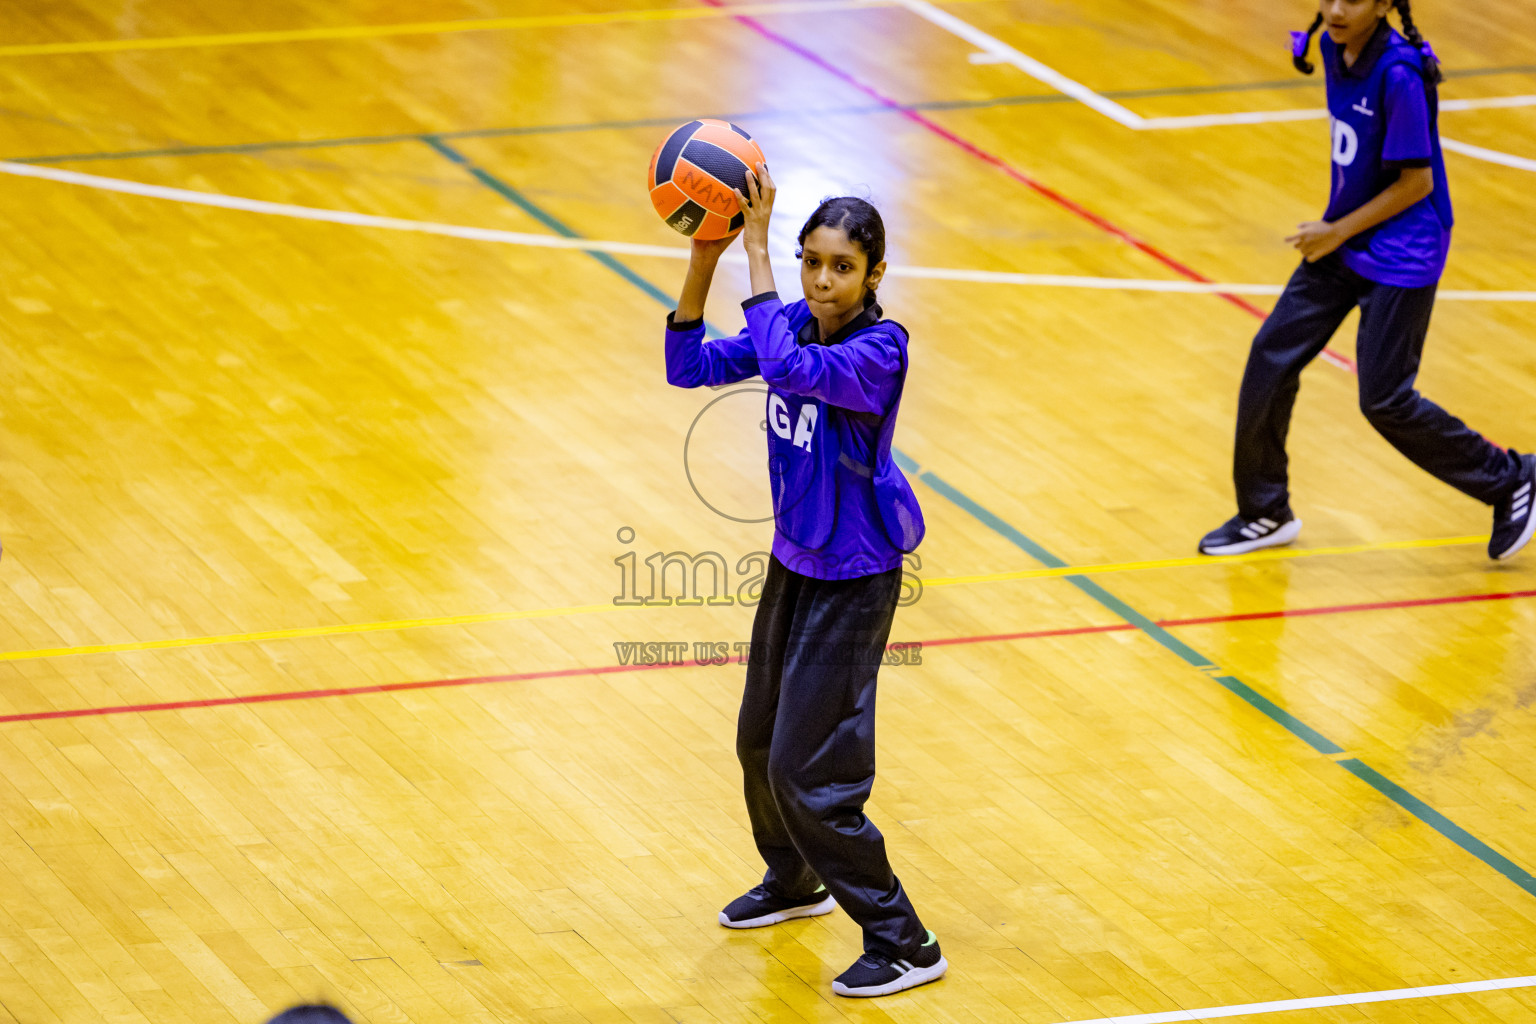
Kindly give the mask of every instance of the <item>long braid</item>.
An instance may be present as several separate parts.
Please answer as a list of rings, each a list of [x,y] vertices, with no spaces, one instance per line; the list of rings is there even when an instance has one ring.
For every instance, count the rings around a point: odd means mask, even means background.
[[[1314,74],[1315,66],[1307,60],[1312,38],[1322,26],[1324,19],[1320,12],[1305,33],[1295,31],[1291,32],[1292,42],[1293,63],[1297,70],[1304,74],[1309,75]]]
[[[1410,43],[1422,52],[1425,78],[1437,86],[1443,79],[1438,58],[1422,36],[1414,23],[1411,11],[1411,0],[1394,0],[1394,5],[1398,12],[1403,25],[1404,34]]]

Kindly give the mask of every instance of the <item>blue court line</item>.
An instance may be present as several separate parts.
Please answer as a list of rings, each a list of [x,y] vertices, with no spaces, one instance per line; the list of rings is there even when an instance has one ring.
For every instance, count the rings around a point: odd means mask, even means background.
[[[741,123],[814,117],[889,114],[904,111],[958,111],[1077,102],[1072,98],[1056,92],[1005,96],[974,100],[931,100],[893,106],[882,104],[859,104],[818,109],[770,110],[619,120],[453,130],[429,134],[438,139],[487,138],[675,126],[701,115]],[[394,144],[421,139],[423,132],[213,145],[188,145],[101,152],[54,154],[6,158],[15,163],[46,163],[103,161],[157,157],[247,153]],[[1107,98],[1120,100],[1315,88],[1322,88],[1319,80],[1297,77],[1285,80],[1109,91],[1102,94]],[[1507,74],[1536,74],[1536,64],[1445,71],[1445,78],[1468,78]]]
[[[1069,575],[1064,580],[1238,697],[1317,751],[1334,758],[1336,763],[1432,829],[1536,898],[1536,879],[1531,874],[1413,794],[1359,760],[1337,758],[1345,749],[1234,676],[1222,673],[1218,665],[1088,577]],[[983,506],[897,449],[892,455],[902,469],[1048,568],[1066,568],[1068,563]],[[477,179],[565,237],[581,237],[572,229],[528,200],[511,186],[474,165],[437,137],[427,136],[422,139],[443,155],[470,169]],[[609,256],[601,262],[671,310],[674,304],[670,296]]]

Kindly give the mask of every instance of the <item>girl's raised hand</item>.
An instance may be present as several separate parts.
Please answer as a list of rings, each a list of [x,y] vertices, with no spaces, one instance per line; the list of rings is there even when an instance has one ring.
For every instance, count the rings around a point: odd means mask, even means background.
[[[735,239],[737,235],[733,234],[724,238],[708,240],[700,239],[696,237],[692,239],[692,255],[695,260],[702,260],[710,264],[715,263]]]
[[[768,227],[776,192],[776,188],[765,163],[761,163],[753,170],[749,170],[746,177],[746,196],[738,191],[737,196],[744,216],[743,241],[748,250],[757,250],[766,252]]]

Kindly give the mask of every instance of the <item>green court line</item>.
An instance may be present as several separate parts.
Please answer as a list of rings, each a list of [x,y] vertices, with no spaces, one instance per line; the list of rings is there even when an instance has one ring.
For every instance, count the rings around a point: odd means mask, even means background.
[[[1063,579],[1194,667],[1200,670],[1323,754],[1332,755],[1344,752],[1343,748],[1234,677],[1214,674],[1220,671],[1217,664],[1086,576],[1070,575]],[[1067,563],[933,473],[918,470],[918,478],[936,492],[1049,568],[1058,569],[1070,567]]]
[[[1066,581],[1137,629],[1324,755],[1337,755],[1345,752],[1338,744],[1235,677],[1221,673],[1219,666],[1092,580],[1081,576],[1064,576]],[[1416,796],[1355,757],[1334,761],[1405,811],[1530,894],[1536,897],[1536,877]],[[915,471],[922,482],[1049,568],[1065,568],[1067,563],[933,473],[921,470],[909,459],[903,459],[903,468]]]
[[[449,145],[440,137],[428,135],[418,137],[439,153],[463,167],[480,182],[499,194],[560,236],[568,238],[580,238],[579,234],[563,222],[528,200],[518,191],[476,165],[467,157]],[[633,271],[610,254],[593,250],[582,250],[587,254],[653,298],[668,306],[673,305],[673,299],[656,286]]]
[[[1345,752],[1341,746],[1236,677],[1222,672],[1216,663],[1086,576],[1066,575],[1063,579],[1168,650],[1330,760]],[[1536,883],[1528,872],[1407,790],[1357,759],[1333,760],[1401,808],[1527,892],[1536,897]],[[1017,529],[899,450],[892,450],[899,467],[1052,570],[1070,567],[1068,563]],[[576,231],[538,207],[510,185],[481,169],[475,177],[553,229],[577,238]],[[670,309],[673,301],[666,293],[613,259],[603,263]],[[436,138],[426,136],[425,141],[451,160],[474,168],[466,159]]]
[[[515,188],[486,171],[438,136],[427,135],[415,137],[440,154],[467,170],[477,180],[518,207],[555,233],[567,238],[582,238],[580,234],[568,225],[529,200]],[[610,254],[593,250],[583,250],[583,252],[670,310],[675,306],[675,299]],[[705,321],[706,330],[720,337],[729,336]]]
[[[978,100],[933,100],[901,105],[861,104],[806,110],[761,110],[730,113],[694,114],[634,119],[451,130],[426,134],[437,139],[488,138],[676,126],[700,116],[740,122],[896,113],[902,110],[925,111],[961,111],[1077,102],[1070,97],[1055,92],[1004,96]],[[17,163],[48,163],[102,161],[177,156],[232,154],[403,143],[419,140],[424,132],[347,136],[320,139],[205,145],[184,145],[112,151],[40,155],[6,158]],[[1320,81],[1299,76],[1283,80],[1109,91],[1102,95],[1117,100],[1321,88]],[[1536,74],[1536,64],[1445,71],[1446,78],[1470,78],[1510,74]]]
[[[1343,759],[1335,762],[1373,787],[1421,821],[1453,841],[1464,850],[1484,861],[1531,895],[1536,896],[1536,877],[1453,822],[1443,814],[1358,759]]]

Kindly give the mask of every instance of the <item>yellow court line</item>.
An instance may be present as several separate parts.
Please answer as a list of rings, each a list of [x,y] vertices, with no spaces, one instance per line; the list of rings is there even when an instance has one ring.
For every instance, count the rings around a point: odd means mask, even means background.
[[[1295,559],[1308,557],[1399,550],[1408,550],[1470,545],[1487,543],[1487,537],[1473,536],[1380,542],[1367,544],[1317,548],[1293,549],[1268,549],[1241,555],[1215,557],[1200,555],[1168,559],[1027,570],[968,576],[948,577],[922,581],[924,587],[1072,576],[1085,576],[1130,571],[1224,565]]]
[[[106,53],[314,41],[371,39],[399,36],[562,27],[571,27],[726,18],[747,15],[791,14],[899,6],[897,0],[793,0],[781,3],[756,3],[722,8],[696,7],[558,14],[381,25],[339,26],[206,35],[26,44],[0,46],[0,57]],[[970,0],[944,0],[952,3]]]
[[[606,604],[434,617],[326,626],[303,627],[254,632],[131,642],[0,652],[0,662],[39,659],[75,655],[130,652],[331,636],[445,626],[466,625],[547,617],[557,617],[626,610],[636,606],[618,606]]]
[[[448,626],[459,626],[508,621],[670,607],[662,605],[619,606],[609,603],[601,604],[295,628],[230,634],[0,652],[0,662],[31,660],[78,655],[123,653],[334,636]],[[1424,549],[1486,543],[1485,537],[1451,537],[1305,549],[1276,549],[1220,558],[1202,556],[1041,569],[922,580],[924,588],[1071,576],[1087,576],[1133,571],[1223,565],[1385,551]]]

